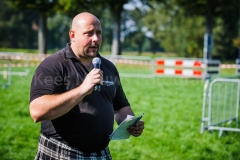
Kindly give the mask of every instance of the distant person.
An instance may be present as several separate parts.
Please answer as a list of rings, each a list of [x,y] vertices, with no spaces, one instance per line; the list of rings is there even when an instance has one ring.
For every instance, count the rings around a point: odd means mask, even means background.
[[[41,132],[39,140],[37,153],[35,159],[83,159],[90,159],[94,160],[103,159],[112,159],[108,146],[110,141],[108,136],[113,132],[114,118],[119,125],[127,115],[134,115],[129,103],[123,90],[120,80],[118,71],[112,63],[99,54],[99,50],[102,40],[102,31],[100,22],[97,17],[89,13],[85,12],[77,15],[73,18],[71,29],[69,32],[71,43],[67,44],[65,48],[55,53],[47,58],[40,64],[36,70],[32,80],[30,94],[30,113],[35,123],[41,121]],[[140,121],[135,125],[128,129],[131,135],[137,137],[142,134],[144,127],[144,122]],[[95,57],[99,57],[101,61],[100,69],[93,67],[92,61]],[[110,85],[103,85],[104,80],[114,82]],[[95,91],[94,88],[97,85],[101,85],[101,91]]]

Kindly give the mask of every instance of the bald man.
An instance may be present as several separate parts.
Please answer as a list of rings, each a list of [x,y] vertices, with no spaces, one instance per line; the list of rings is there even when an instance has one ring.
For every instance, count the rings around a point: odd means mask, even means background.
[[[109,160],[112,159],[108,146],[110,140],[109,135],[113,132],[114,118],[119,125],[127,115],[134,115],[122,87],[117,69],[111,62],[104,58],[98,53],[102,42],[102,29],[99,19],[90,13],[85,12],[79,14],[74,17],[69,35],[71,43],[67,43],[65,48],[55,53],[47,58],[38,66],[32,79],[30,94],[30,114],[34,122],[41,122],[41,133],[39,138],[38,149],[35,159],[96,159],[94,160],[103,159]],[[140,121],[135,125],[128,129],[130,134],[137,137],[142,134],[144,127],[144,122]],[[99,69],[93,67],[92,60],[96,57],[100,58],[101,64]],[[97,85],[101,85],[101,91],[95,91],[93,87]],[[103,85],[103,81],[112,81],[111,85]]]

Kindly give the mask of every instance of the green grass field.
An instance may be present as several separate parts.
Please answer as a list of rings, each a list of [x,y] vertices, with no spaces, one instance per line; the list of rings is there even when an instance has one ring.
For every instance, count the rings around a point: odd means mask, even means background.
[[[143,118],[145,125],[144,133],[139,138],[131,137],[127,140],[115,141],[110,141],[110,149],[114,160],[235,160],[240,159],[240,154],[239,150],[240,146],[240,134],[235,132],[228,132],[219,139],[217,131],[212,133],[206,132],[200,135],[200,125],[202,105],[203,81],[191,79],[171,78],[128,78],[122,77],[122,83],[127,96],[136,115],[145,114]],[[35,69],[31,67],[29,76],[13,76],[11,86],[4,88],[0,88],[0,160],[30,160],[34,158],[36,151],[40,127],[40,123],[34,123],[29,114],[29,91],[31,78]],[[222,73],[224,76],[231,75],[235,71],[230,72],[226,71]]]

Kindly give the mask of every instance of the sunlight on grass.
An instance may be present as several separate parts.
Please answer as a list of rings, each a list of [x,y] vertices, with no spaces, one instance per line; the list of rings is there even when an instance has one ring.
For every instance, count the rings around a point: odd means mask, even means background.
[[[122,83],[127,96],[136,115],[145,114],[143,118],[145,125],[144,133],[139,138],[130,137],[130,139],[110,142],[110,149],[114,160],[194,160],[218,160],[222,159],[233,160],[240,159],[239,146],[240,148],[239,133],[230,132],[218,139],[218,132],[205,132],[200,135],[200,126],[202,103],[203,85],[203,81],[192,79],[170,78],[127,78],[121,77]],[[30,159],[34,158],[36,151],[40,127],[40,123],[34,123],[29,114],[29,93],[31,78],[35,68],[31,68],[30,74],[24,77],[14,76],[12,81],[12,85],[5,89],[0,88],[0,155],[1,159],[17,160]],[[225,75],[228,75],[226,71]]]

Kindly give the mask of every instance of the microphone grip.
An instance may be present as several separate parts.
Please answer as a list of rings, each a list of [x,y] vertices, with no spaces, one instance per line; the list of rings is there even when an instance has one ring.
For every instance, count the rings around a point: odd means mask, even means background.
[[[100,91],[101,89],[101,87],[98,83],[96,86],[95,84],[94,90],[96,91]]]
[[[95,85],[94,90],[96,91],[100,91],[101,90],[101,86],[102,85],[99,84]],[[94,68],[100,69],[100,63],[96,63],[95,65],[94,63]]]

